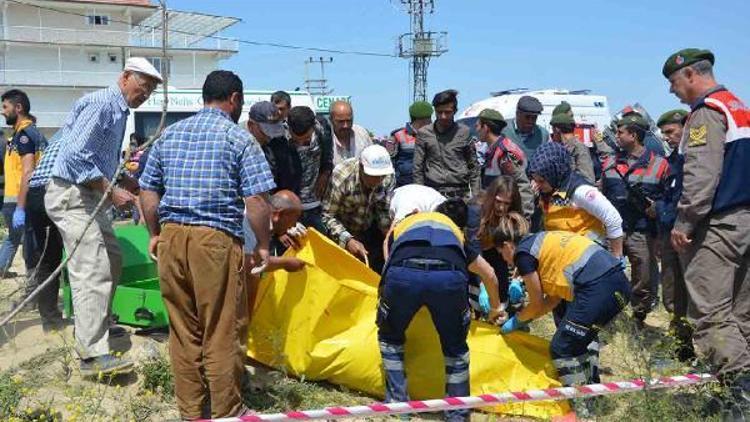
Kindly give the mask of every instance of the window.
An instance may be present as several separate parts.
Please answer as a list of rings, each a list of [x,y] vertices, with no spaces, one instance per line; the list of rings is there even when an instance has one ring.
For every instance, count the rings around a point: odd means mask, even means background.
[[[118,56],[115,54],[110,53],[108,56],[110,64],[111,63],[117,63],[118,59]]]
[[[88,25],[95,26],[106,26],[110,25],[110,17],[107,15],[87,15],[86,17],[86,21]]]
[[[89,53],[88,56],[88,62],[91,63],[99,63],[99,54],[97,53]]]
[[[163,75],[170,75],[171,67],[171,60],[167,60],[167,62],[163,64],[162,57],[147,57],[147,60]]]

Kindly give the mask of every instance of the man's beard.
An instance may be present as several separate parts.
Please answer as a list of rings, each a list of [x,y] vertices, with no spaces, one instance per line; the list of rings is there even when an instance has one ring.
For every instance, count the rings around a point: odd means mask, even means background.
[[[17,124],[18,116],[14,114],[9,116],[8,116],[4,119],[6,119],[6,124],[9,126],[15,126],[16,122]]]

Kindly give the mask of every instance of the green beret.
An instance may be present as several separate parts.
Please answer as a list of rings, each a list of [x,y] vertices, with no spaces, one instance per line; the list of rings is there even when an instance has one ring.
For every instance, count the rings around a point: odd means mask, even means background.
[[[657,122],[657,126],[661,127],[662,126],[668,124],[673,124],[675,123],[680,124],[684,124],[686,118],[689,112],[681,109],[676,109],[668,111],[661,115]]]
[[[638,126],[645,130],[649,129],[649,125],[647,121],[641,116],[637,114],[632,114],[627,116],[626,116],[619,120],[617,124],[618,127],[623,126]]]
[[[433,109],[432,105],[428,102],[424,101],[415,101],[409,108],[409,114],[412,119],[422,119],[431,118],[433,113]]]
[[[575,123],[573,116],[572,116],[566,112],[561,113],[555,114],[554,113],[550,121],[550,126],[563,125],[574,125]]]
[[[481,119],[491,121],[503,125],[503,128],[507,124],[502,114],[499,112],[493,109],[486,108],[481,111],[478,116]]]
[[[572,110],[571,106],[568,102],[564,101],[563,100],[560,104],[553,109],[552,114],[554,116],[558,114],[565,113],[571,113],[572,115]]]
[[[692,48],[688,48],[679,51],[669,56],[664,65],[662,72],[665,78],[668,78],[676,71],[690,65],[703,60],[708,60],[713,65],[715,61],[713,53],[708,50]]]

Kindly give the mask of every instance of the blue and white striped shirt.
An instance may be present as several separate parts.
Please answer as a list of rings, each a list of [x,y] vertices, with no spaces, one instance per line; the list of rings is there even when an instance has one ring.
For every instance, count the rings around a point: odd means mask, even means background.
[[[57,141],[60,145],[58,156],[54,163],[51,175],[76,184],[83,184],[103,177],[111,181],[118,167],[127,118],[129,114],[128,105],[119,87],[115,85],[86,95],[77,102],[66,123],[63,133]]]
[[[67,125],[56,132],[48,142],[47,146],[43,151],[42,157],[35,169],[29,182],[29,187],[32,188],[45,187],[48,183],[51,177],[52,170],[59,152],[60,143],[59,141],[63,136],[67,127]]]
[[[195,115],[167,127],[161,136],[152,146],[145,169],[139,180],[141,189],[160,193],[159,215],[161,223],[171,222],[180,224],[208,226],[224,231],[239,239],[243,239],[242,223],[244,207],[243,198],[270,191],[276,186],[268,164],[258,143],[251,139],[250,135],[230,119],[229,115],[216,108],[204,108]]]

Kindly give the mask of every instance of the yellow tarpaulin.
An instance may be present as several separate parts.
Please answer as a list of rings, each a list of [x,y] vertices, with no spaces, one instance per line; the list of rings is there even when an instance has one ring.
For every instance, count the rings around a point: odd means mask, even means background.
[[[379,276],[323,236],[311,230],[306,245],[295,255],[310,264],[304,271],[292,274],[281,271],[266,275],[261,283],[250,328],[248,355],[257,361],[309,380],[324,380],[382,398],[385,394],[375,320]],[[559,387],[549,355],[547,341],[525,333],[514,333],[503,336],[498,334],[498,328],[485,323],[473,321],[469,333],[471,395]],[[415,399],[441,398],[444,394],[443,360],[437,334],[425,308],[418,312],[408,329],[405,354],[410,398]],[[491,410],[503,413],[547,418],[564,414],[569,410],[566,402],[535,402],[500,406]]]

